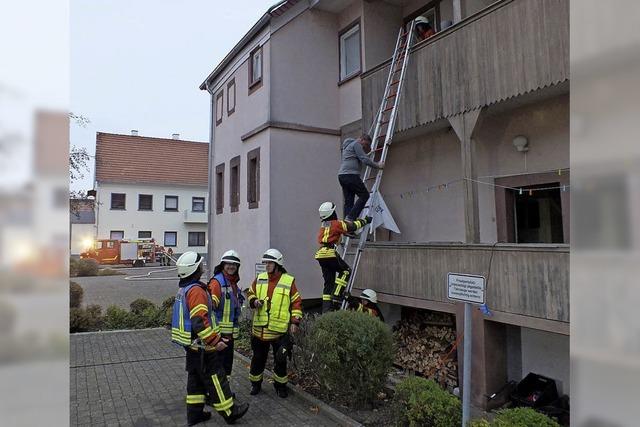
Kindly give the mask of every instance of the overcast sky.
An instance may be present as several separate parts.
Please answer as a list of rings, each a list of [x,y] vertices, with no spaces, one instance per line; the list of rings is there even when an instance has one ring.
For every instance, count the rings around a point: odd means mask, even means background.
[[[90,153],[95,154],[95,132],[129,133],[131,129],[137,129],[142,136],[171,137],[171,133],[179,133],[182,139],[208,142],[209,95],[197,87],[275,0],[240,0],[229,2],[206,0],[177,1],[173,0],[71,0],[70,66],[71,82],[70,108],[72,112],[86,116],[91,122],[85,129],[71,124],[71,145],[87,147]],[[85,174],[85,178],[71,185],[73,190],[86,190],[92,188],[93,164],[90,172]]]

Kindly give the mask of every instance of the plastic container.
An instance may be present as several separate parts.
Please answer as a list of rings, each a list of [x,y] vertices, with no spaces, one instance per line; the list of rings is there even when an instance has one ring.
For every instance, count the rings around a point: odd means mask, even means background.
[[[511,399],[514,405],[534,408],[538,408],[549,405],[558,399],[558,394],[555,380],[533,373],[529,373],[523,380],[519,382],[515,389],[511,394]]]

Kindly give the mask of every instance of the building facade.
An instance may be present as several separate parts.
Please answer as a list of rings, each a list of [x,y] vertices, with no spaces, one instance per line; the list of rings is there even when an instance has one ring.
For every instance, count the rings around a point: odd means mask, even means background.
[[[473,403],[487,407],[486,397],[510,380],[520,380],[530,371],[556,379],[560,392],[569,394],[569,176],[569,2],[565,0],[467,0],[417,1],[314,0],[281,2],[266,13],[200,86],[211,94],[211,134],[215,149],[210,152],[211,183],[210,234],[214,237],[213,258],[233,246],[252,261],[267,247],[282,249],[289,269],[300,279],[301,292],[307,299],[321,296],[322,276],[313,256],[318,225],[317,208],[325,200],[343,201],[337,179],[341,139],[369,131],[381,101],[398,32],[419,15],[428,18],[437,33],[412,47],[393,144],[386,163],[381,192],[401,231],[400,235],[378,229],[375,242],[367,244],[354,289],[375,288],[388,320],[399,320],[403,306],[456,314],[458,334],[462,334],[462,305],[446,299],[447,272],[484,275],[487,279],[487,314],[474,310]]]
[[[125,239],[154,238],[159,245],[172,249],[176,255],[189,250],[204,254],[207,250],[207,227],[208,171],[207,166],[208,144],[175,139],[153,138],[134,135],[122,135],[98,133],[96,147],[96,239]]]

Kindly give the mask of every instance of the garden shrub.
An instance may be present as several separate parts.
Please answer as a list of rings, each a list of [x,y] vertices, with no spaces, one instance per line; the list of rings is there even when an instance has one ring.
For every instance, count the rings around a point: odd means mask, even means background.
[[[154,303],[146,299],[140,298],[139,298],[130,303],[130,308],[131,312],[137,315],[142,315],[143,312],[148,308],[156,308]]]
[[[70,308],[70,332],[85,332],[101,330],[103,321],[101,307],[98,305],[90,305],[85,308]]]
[[[511,408],[498,411],[493,421],[489,422],[485,420],[473,420],[470,427],[561,427],[558,423],[544,414],[537,412],[531,408]]]
[[[82,303],[83,297],[83,289],[77,282],[70,281],[70,308],[80,308]]]
[[[317,373],[321,392],[337,402],[355,406],[373,402],[378,392],[382,390],[393,361],[393,351],[392,334],[390,328],[378,319],[363,313],[342,310],[325,314],[316,320],[309,338],[309,350],[317,361]]]
[[[93,259],[81,259],[76,261],[75,268],[75,276],[79,277],[88,276],[95,276],[98,274],[99,266],[98,262]]]
[[[129,329],[133,328],[133,320],[130,312],[124,309],[114,305],[112,305],[107,308],[104,319],[104,325],[105,329],[110,330]]]
[[[397,385],[392,404],[394,415],[397,425],[410,426],[447,427],[461,425],[461,404],[459,399],[439,386],[435,381],[413,376],[405,379]]]

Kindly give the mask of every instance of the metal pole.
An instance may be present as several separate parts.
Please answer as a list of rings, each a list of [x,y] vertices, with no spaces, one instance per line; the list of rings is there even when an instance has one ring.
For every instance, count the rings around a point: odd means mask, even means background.
[[[462,415],[462,426],[466,427],[470,419],[471,378],[471,371],[472,333],[472,305],[468,303],[465,303],[464,312],[464,321],[463,338],[464,342],[463,357],[463,384]]]

